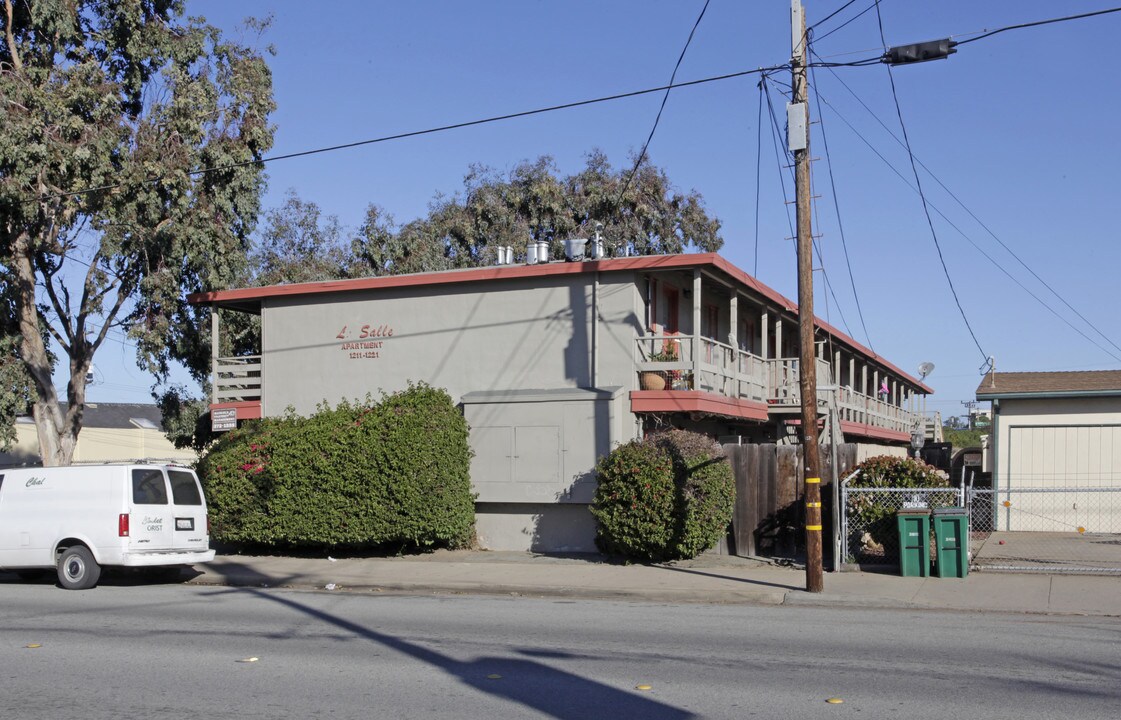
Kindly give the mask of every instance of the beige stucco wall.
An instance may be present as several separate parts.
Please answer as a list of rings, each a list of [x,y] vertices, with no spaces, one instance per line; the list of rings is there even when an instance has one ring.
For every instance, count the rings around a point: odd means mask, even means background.
[[[128,462],[142,460],[163,460],[186,464],[193,464],[198,457],[193,451],[176,449],[160,430],[136,428],[132,429],[87,427],[80,432],[73,459],[73,463],[114,462]],[[20,423],[16,425],[17,443],[6,453],[0,453],[0,465],[19,464],[38,464],[40,460],[38,441],[34,425]]]
[[[271,299],[262,309],[262,412],[267,416],[279,415],[290,405],[300,414],[312,413],[318,403],[365,397],[367,392],[400,390],[418,379],[448,390],[454,399],[473,391],[634,386],[632,355],[633,338],[640,325],[633,282],[621,281],[616,274],[600,291],[600,343],[597,376],[593,379],[591,275],[581,274],[493,283],[398,288],[328,296]]]

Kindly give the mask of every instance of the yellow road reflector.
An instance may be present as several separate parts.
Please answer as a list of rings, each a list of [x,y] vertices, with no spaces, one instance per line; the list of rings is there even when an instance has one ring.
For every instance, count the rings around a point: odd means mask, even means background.
[[[259,657],[249,657],[236,661],[242,663],[254,663],[259,661]]]
[[[822,506],[821,502],[807,502],[805,507],[812,508],[819,508]]]
[[[1086,531],[1085,527],[1079,526],[1076,531],[1080,534],[1084,534]]]
[[[487,676],[490,680],[500,679],[503,677],[499,674],[491,674]]]
[[[40,648],[42,644],[36,643],[33,643],[23,646],[28,649],[33,649]]]
[[[647,684],[641,684],[636,686],[636,690],[647,691],[652,690],[652,686]]]
[[[807,531],[821,531],[822,529],[822,525],[807,525],[806,528]]]
[[[821,482],[821,479],[818,477],[808,477],[805,479],[805,483],[810,484],[816,484]]]
[[[835,698],[830,698],[826,699],[826,702],[830,704],[841,704],[844,702],[843,699],[834,697]]]

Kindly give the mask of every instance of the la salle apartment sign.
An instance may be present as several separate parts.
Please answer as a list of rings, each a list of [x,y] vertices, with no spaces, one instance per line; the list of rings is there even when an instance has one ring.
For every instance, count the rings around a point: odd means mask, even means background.
[[[343,341],[340,346],[341,350],[346,353],[346,358],[352,360],[372,360],[380,358],[385,340],[393,336],[394,330],[391,326],[385,325],[364,324],[356,329],[345,324],[335,338]]]

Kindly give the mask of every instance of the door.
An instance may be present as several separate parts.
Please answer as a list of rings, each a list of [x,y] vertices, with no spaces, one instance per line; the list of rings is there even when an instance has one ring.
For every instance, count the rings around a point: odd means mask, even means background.
[[[169,468],[167,473],[171,489],[174,547],[181,551],[205,551],[209,547],[207,512],[199,482],[194,473],[188,470]]]

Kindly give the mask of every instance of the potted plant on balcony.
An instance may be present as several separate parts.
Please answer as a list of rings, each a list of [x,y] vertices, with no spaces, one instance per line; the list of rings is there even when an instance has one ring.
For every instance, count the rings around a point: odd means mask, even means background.
[[[648,390],[663,390],[677,378],[680,377],[680,371],[675,370],[667,371],[641,371],[640,376],[641,389]],[[662,351],[653,353],[648,358],[648,362],[678,362],[676,347],[668,344]]]

